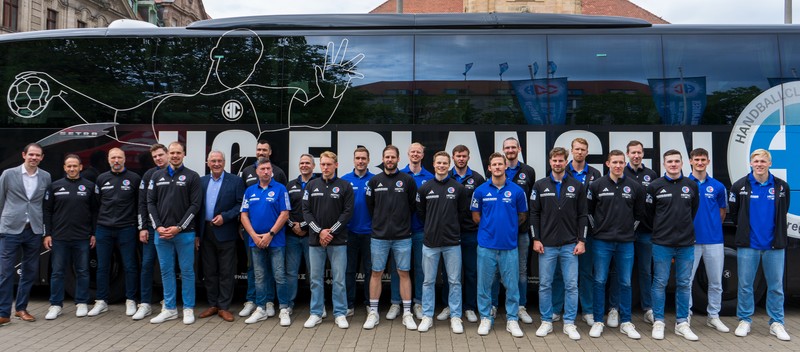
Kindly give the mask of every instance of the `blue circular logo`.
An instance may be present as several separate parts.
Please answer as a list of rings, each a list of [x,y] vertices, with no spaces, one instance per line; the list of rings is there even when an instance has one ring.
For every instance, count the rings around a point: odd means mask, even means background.
[[[688,186],[683,186],[681,189],[683,193],[689,193],[690,190]]]
[[[568,192],[573,192],[575,191],[575,187],[573,186],[568,186],[567,188]]]
[[[648,175],[644,175],[643,179],[648,182],[651,181],[651,177]]]
[[[122,183],[124,186],[128,186],[130,185],[130,181],[126,179],[122,181]]]
[[[629,194],[631,192],[631,188],[628,186],[624,186],[623,188],[623,192],[627,194]]]
[[[335,187],[332,189],[332,193],[339,193],[340,189],[339,187]]]
[[[713,193],[714,191],[714,190],[713,186],[709,186],[706,188],[706,192],[709,193]]]
[[[274,191],[270,191],[269,193],[268,191],[268,195],[269,197],[273,197],[275,194],[275,192]]]
[[[455,189],[454,187],[449,187],[447,190],[447,192],[451,194],[454,193]]]
[[[184,181],[186,180],[186,176],[184,175],[180,175],[178,178],[179,181]]]
[[[474,179],[470,179],[466,182],[469,184],[474,184]]]
[[[505,191],[504,194],[505,197],[511,197],[512,193],[509,191]]]
[[[404,185],[403,181],[397,181],[396,183],[396,187],[403,187],[403,183]]]
[[[87,188],[83,185],[79,185],[78,188],[79,191],[85,191],[86,189]],[[773,192],[774,194],[774,191]]]

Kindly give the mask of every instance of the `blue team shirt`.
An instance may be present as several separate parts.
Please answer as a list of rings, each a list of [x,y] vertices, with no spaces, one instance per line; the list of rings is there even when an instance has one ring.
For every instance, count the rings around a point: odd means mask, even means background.
[[[366,202],[366,198],[367,182],[375,175],[367,170],[364,176],[360,177],[356,175],[354,171],[341,177],[341,179],[350,183],[354,193],[354,206],[352,218],[347,225],[348,230],[352,233],[359,235],[370,235],[372,230],[371,219]]]
[[[569,163],[568,161],[568,170],[567,174],[575,178],[580,182],[585,185],[585,180],[587,176],[588,175],[589,167],[588,163],[584,165],[583,169],[579,171],[574,169],[573,165],[571,160]]]
[[[254,184],[246,189],[241,208],[242,213],[249,213],[249,219],[253,228],[256,233],[265,233],[270,231],[282,211],[287,211],[291,210],[290,201],[286,187],[272,179],[266,188],[261,188],[259,183]],[[269,245],[273,247],[285,247],[285,226],[282,226],[279,231],[275,234]],[[248,242],[250,247],[257,247],[249,235]]]
[[[751,185],[750,206],[750,247],[759,250],[767,250],[772,249],[775,221],[775,188],[773,175],[770,173],[768,180],[763,184],[759,183],[750,172],[748,179]]]
[[[720,209],[727,209],[727,192],[723,184],[717,180],[709,176],[702,182],[690,173],[689,178],[697,183],[699,194],[700,196],[698,210],[695,216],[694,221],[696,244],[719,244],[724,243],[722,228],[722,220],[720,216]]]
[[[399,171],[404,172],[412,176],[415,182],[418,190],[425,182],[434,178],[434,175],[422,167],[421,170],[418,174],[414,174],[410,169],[409,165]],[[414,211],[412,215],[412,219],[411,228],[413,233],[418,233],[424,231],[424,224],[419,218]]]
[[[479,245],[484,248],[500,250],[509,250],[517,248],[518,228],[518,213],[524,213],[528,211],[526,196],[522,188],[507,179],[504,186],[499,189],[489,180],[474,190],[470,210],[474,212],[480,212],[481,216],[477,237]]]

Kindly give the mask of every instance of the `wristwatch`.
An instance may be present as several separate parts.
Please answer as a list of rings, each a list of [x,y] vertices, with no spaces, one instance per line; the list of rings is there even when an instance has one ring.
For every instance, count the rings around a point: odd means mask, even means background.
[[[274,237],[274,235],[275,235],[273,231],[269,231],[268,234],[269,235],[272,237]]]

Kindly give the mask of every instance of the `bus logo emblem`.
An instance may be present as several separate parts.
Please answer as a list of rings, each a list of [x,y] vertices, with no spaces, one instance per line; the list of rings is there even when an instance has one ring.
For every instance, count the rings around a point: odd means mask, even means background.
[[[236,100],[229,100],[223,104],[221,111],[224,118],[229,121],[237,121],[243,114],[243,108],[240,102]]]

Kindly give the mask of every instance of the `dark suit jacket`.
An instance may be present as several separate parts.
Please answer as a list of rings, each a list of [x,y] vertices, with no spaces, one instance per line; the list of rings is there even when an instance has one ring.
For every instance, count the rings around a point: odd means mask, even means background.
[[[215,203],[214,216],[221,214],[223,218],[223,225],[214,227],[213,231],[217,240],[221,242],[232,241],[239,237],[239,228],[240,224],[239,219],[240,210],[245,188],[244,181],[239,177],[228,172],[224,172],[223,180]],[[206,223],[205,216],[205,198],[197,218],[196,227],[198,233],[198,237],[202,240],[205,230]],[[201,177],[202,192],[204,197],[206,195],[211,175],[209,174]]]

